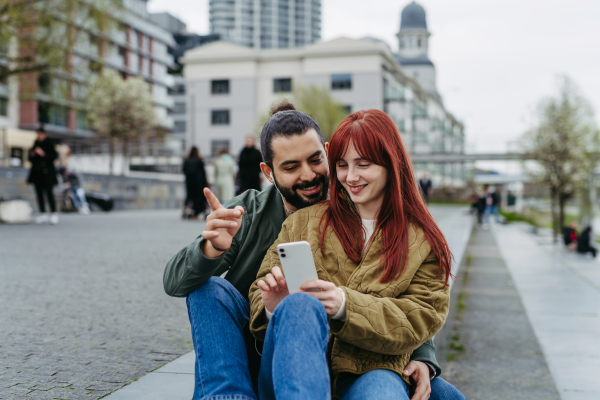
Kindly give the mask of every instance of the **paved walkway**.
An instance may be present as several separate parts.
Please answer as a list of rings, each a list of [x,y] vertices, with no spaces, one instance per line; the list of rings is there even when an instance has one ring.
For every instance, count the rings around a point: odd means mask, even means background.
[[[473,234],[467,250],[468,258],[459,275],[462,279],[455,281],[451,303],[452,312],[439,336],[441,340],[436,341],[438,358],[445,362],[443,377],[453,384],[469,399],[504,400],[556,400],[560,399],[551,375],[510,273],[491,232],[476,230]]]
[[[167,260],[202,231],[201,223],[180,221],[178,211],[130,211],[132,212],[95,213],[89,216],[62,215],[59,226],[37,225],[9,226],[0,224],[0,348],[0,399],[28,399],[53,398],[74,400],[99,398],[139,378],[192,349],[189,324],[184,300],[168,297],[163,291],[162,276]]]
[[[194,367],[195,355],[193,351],[172,362],[106,397],[109,400],[160,400],[164,399],[177,400],[189,400],[192,396],[194,384]],[[470,235],[472,223],[472,217],[466,214],[465,207],[441,206],[432,206],[431,211],[447,238],[455,257],[453,269],[457,274]]]
[[[594,259],[565,251],[561,245],[552,245],[549,237],[532,235],[526,225],[511,225],[494,230],[500,251],[516,284],[534,331],[538,339],[561,396],[563,400],[600,400],[600,347],[598,343],[600,336],[600,262]]]

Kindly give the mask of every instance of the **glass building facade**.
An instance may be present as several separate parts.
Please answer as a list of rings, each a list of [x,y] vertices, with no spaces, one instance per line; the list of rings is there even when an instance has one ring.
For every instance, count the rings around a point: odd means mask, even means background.
[[[220,35],[224,39],[242,45],[258,49],[299,47],[319,41],[321,37],[321,0],[210,0],[209,4],[211,32]]]

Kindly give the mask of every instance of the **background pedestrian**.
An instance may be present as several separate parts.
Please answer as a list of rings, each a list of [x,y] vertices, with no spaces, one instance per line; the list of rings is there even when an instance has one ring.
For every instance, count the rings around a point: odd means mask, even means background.
[[[500,198],[494,186],[489,186],[486,192],[486,199],[485,220],[486,224],[490,225],[490,214],[495,216],[495,223],[500,223],[499,212],[499,208]]]
[[[246,144],[240,153],[238,164],[238,173],[240,186],[238,195],[249,189],[261,190],[261,172],[260,165],[262,161],[262,154],[255,146],[255,137],[250,134],[246,136]]]
[[[475,204],[475,207],[477,211],[477,219],[478,227],[481,228],[483,227],[483,219],[486,208],[486,197],[485,192],[478,188],[476,191],[476,194],[477,200]]]
[[[419,180],[419,184],[424,201],[427,203],[429,202],[429,196],[432,191],[432,184],[431,179],[429,179],[428,173],[427,171],[423,171],[421,179]]]
[[[592,228],[588,225],[583,231],[579,237],[577,243],[577,252],[582,254],[591,253],[594,258],[596,257],[597,253],[597,248],[590,243],[593,237],[592,232]]]
[[[235,193],[235,169],[236,165],[235,161],[226,148],[222,148],[214,162],[215,172],[215,193],[217,197],[222,203],[226,203],[234,197]]]
[[[183,218],[188,218],[197,219],[199,214],[205,212],[206,203],[206,199],[204,195],[203,190],[207,182],[204,164],[197,146],[192,146],[188,155],[184,161],[182,169],[185,176],[186,190],[186,198],[184,204]]]
[[[54,143],[48,136],[44,128],[40,127],[37,131],[37,138],[29,152],[28,158],[32,165],[27,181],[28,183],[33,184],[36,192],[40,215],[36,219],[36,223],[46,223],[57,224],[59,220],[56,210],[56,205],[53,193],[53,187],[58,183],[54,163],[58,156]],[[47,199],[52,215],[46,214],[45,197]]]

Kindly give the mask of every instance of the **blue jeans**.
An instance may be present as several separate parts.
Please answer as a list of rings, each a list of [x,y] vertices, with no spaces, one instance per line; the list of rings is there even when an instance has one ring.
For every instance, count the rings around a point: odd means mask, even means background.
[[[196,354],[194,400],[206,399],[233,400],[257,400],[252,384],[248,367],[248,358],[244,336],[244,330],[249,318],[249,305],[242,295],[227,280],[213,276],[203,285],[188,295],[187,300],[188,313],[191,325],[193,343]]]
[[[378,400],[410,400],[409,390],[406,384],[399,375],[392,371],[381,369],[377,369],[368,372],[362,375],[355,375],[340,377],[336,394],[343,400],[367,400],[372,399],[375,393]]]
[[[254,344],[247,343],[244,338],[244,328],[248,322],[249,310],[248,304],[241,294],[225,279],[214,277],[187,296],[188,313],[191,325],[193,342],[196,355],[194,400],[204,399],[239,400],[257,399],[249,373],[246,346],[252,346],[250,351],[255,352]],[[298,366],[310,359],[309,364],[325,372],[316,377],[323,392],[322,398],[330,399],[329,371],[325,357],[328,335],[327,317],[323,306],[314,297],[301,293],[288,296],[276,309],[268,328],[261,369],[261,382],[265,393],[261,393],[261,400],[273,399],[275,394],[273,383],[286,378],[274,372],[273,367],[283,363],[282,368],[289,368],[295,379],[307,379],[301,375],[307,372],[300,369],[292,369],[285,358],[287,354],[301,359]],[[436,378],[431,381],[431,400],[464,400],[464,396],[450,384],[440,378]],[[368,382],[378,381],[378,377],[384,376],[391,387],[400,387],[397,380],[373,371],[364,375],[366,379],[356,375],[356,389],[353,383],[351,393],[355,393]],[[307,314],[313,316],[304,320],[304,324],[285,325],[282,321],[286,318]],[[316,356],[307,358],[307,353],[300,351],[294,352],[294,346],[300,346],[300,342],[314,348]],[[291,335],[291,340],[284,340],[281,335]],[[311,330],[308,334],[310,341],[302,332]],[[338,382],[338,395],[343,385]],[[308,386],[314,386],[312,380]],[[318,328],[308,328],[310,322],[311,326]],[[282,398],[289,398],[284,394]],[[314,373],[308,370],[309,375]]]
[[[325,400],[331,400],[331,389],[329,371],[327,360],[327,346],[329,338],[329,327],[324,306],[314,297],[304,293],[295,293],[287,296],[275,309],[267,328],[263,350],[258,386],[260,400],[273,400],[277,399],[294,400],[298,399]]]
[[[500,223],[499,212],[499,210],[498,205],[487,205],[485,211],[485,220],[488,225],[490,222],[490,214],[494,215],[496,223]]]
[[[399,375],[391,371],[385,370],[373,370],[360,376],[358,375],[345,376],[338,381],[337,394],[343,400],[367,400],[372,398],[373,393],[377,393],[377,399],[386,400],[409,399],[413,393],[409,389]],[[466,400],[466,398],[455,388],[440,377],[436,377],[430,382],[431,386],[431,391],[429,400]]]
[[[465,396],[459,391],[449,383],[440,377],[435,377],[431,382],[431,392],[429,400],[466,400]]]

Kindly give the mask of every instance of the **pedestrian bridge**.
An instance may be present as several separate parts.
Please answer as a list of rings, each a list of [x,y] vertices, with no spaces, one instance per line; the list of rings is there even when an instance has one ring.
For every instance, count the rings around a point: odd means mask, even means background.
[[[463,162],[486,161],[523,160],[531,159],[530,155],[523,153],[473,153],[475,154],[461,153],[452,154],[446,153],[432,153],[428,154],[411,154],[411,160],[415,163],[458,163]]]

